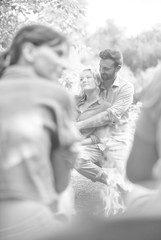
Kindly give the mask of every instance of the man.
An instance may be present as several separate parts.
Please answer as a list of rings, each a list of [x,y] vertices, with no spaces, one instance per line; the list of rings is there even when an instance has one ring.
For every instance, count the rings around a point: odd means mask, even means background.
[[[78,130],[86,129],[90,127],[110,126],[110,137],[107,136],[106,138],[107,160],[106,167],[116,167],[123,176],[125,169],[125,165],[128,153],[129,146],[128,142],[129,134],[129,127],[128,123],[129,115],[129,108],[133,101],[134,88],[133,88],[132,84],[126,81],[119,76],[119,72],[123,64],[123,57],[120,51],[107,49],[100,52],[100,67],[99,69],[102,80],[102,90],[101,94],[102,98],[107,100],[111,105],[111,107],[104,111],[83,121],[77,123]],[[93,168],[95,164],[91,162],[90,165],[86,165],[86,170],[84,167],[84,171],[89,171]]]

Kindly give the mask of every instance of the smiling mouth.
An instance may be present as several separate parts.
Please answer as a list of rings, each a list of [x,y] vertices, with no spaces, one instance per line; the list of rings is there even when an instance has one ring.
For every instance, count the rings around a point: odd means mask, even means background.
[[[102,75],[101,73],[101,77],[107,77],[107,74],[103,73]]]

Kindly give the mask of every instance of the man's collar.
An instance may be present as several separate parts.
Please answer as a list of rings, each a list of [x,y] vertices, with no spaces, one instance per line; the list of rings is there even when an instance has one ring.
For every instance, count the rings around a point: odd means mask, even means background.
[[[121,77],[117,76],[114,82],[111,87],[119,87],[120,85],[120,78]]]
[[[111,88],[115,87],[113,88],[118,87],[120,86],[120,76],[118,75],[115,80],[111,86]],[[106,90],[102,85],[101,87],[101,92],[103,91],[107,91]]]

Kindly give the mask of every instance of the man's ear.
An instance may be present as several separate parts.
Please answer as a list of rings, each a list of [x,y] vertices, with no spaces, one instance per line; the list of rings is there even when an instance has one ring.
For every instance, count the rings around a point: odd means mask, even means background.
[[[115,68],[116,70],[117,73],[121,68],[121,65],[119,65]]]
[[[21,50],[22,51],[22,55],[23,59],[27,61],[29,63],[33,63],[34,59],[35,47],[32,43],[26,42],[28,43],[24,43]]]

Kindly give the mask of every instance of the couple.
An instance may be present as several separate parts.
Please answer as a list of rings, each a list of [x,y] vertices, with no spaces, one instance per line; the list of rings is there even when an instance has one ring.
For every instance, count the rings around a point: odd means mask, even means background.
[[[82,141],[83,149],[80,155],[75,169],[81,174],[94,182],[100,182],[103,184],[108,185],[108,192],[111,186],[110,182],[114,180],[115,182],[115,190],[119,192],[126,188],[124,180],[126,161],[128,155],[129,147],[128,135],[130,134],[128,123],[129,115],[129,109],[133,101],[134,90],[132,84],[124,80],[118,75],[123,63],[123,59],[122,55],[119,51],[107,49],[99,53],[100,59],[100,75],[101,77],[90,68],[85,69],[81,74],[80,79],[80,83],[83,94],[76,98],[77,106],[77,126],[84,137],[84,140]],[[116,205],[107,210],[109,213],[116,212],[117,205],[120,203],[116,201]],[[109,196],[110,192],[107,193]]]

